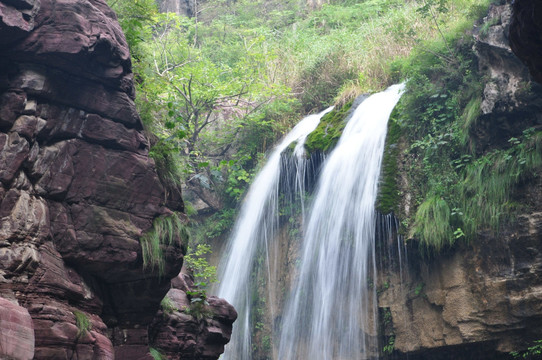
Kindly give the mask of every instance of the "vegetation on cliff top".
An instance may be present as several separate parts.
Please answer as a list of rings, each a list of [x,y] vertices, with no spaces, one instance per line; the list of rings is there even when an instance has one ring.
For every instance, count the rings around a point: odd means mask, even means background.
[[[541,147],[542,134],[529,126],[519,130],[519,135],[510,136],[507,143],[496,147],[480,146],[476,133],[483,90],[484,80],[472,48],[472,38],[468,36],[459,36],[448,44],[441,42],[432,45],[432,52],[415,52],[407,62],[400,64],[402,73],[408,76],[407,91],[401,100],[391,120],[393,128],[399,127],[405,142],[402,146],[402,155],[394,151],[386,155],[396,158],[400,157],[405,165],[407,189],[413,196],[414,214],[401,214],[409,237],[418,241],[426,253],[431,253],[452,247],[458,240],[470,241],[476,238],[480,231],[498,232],[504,222],[512,216],[517,208],[511,196],[516,186],[534,176],[542,167]],[[397,182],[390,181],[383,189],[394,196],[398,193]]]
[[[197,15],[191,18],[172,14],[159,14],[152,0],[131,1],[117,0],[111,2],[127,35],[133,55],[138,89],[138,105],[147,126],[157,137],[151,152],[157,163],[167,169],[175,168],[167,177],[181,179],[196,195],[219,213],[203,222],[196,238],[219,235],[230,227],[235,207],[251,180],[263,155],[281,134],[306,113],[320,110],[331,103],[344,104],[360,93],[379,90],[400,79],[408,78],[407,91],[391,120],[378,205],[381,211],[397,211],[401,198],[397,176],[397,158],[407,159],[408,180],[413,189],[416,214],[403,219],[409,233],[427,249],[439,249],[453,245],[457,239],[471,239],[479,227],[496,228],[510,205],[510,189],[538,167],[537,148],[538,135],[530,132],[511,140],[509,148],[478,153],[471,133],[480,112],[482,75],[478,74],[477,66],[466,31],[486,10],[490,0],[438,0],[406,2],[396,0],[330,1],[317,8],[295,1],[230,1],[210,0],[201,2]],[[327,115],[315,132],[308,137],[307,147],[310,152],[329,150],[337,140],[344,124],[340,119],[347,105]],[[166,165],[175,159],[175,167]]]

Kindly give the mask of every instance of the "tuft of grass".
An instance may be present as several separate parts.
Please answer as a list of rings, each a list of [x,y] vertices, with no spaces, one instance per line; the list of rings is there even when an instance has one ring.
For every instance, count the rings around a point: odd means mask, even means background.
[[[89,332],[92,328],[92,324],[91,324],[90,320],[86,314],[78,310],[74,310],[73,313],[75,317],[76,321],[76,325],[78,329],[77,335],[77,339],[83,336]]]
[[[463,125],[462,124],[463,129],[461,143],[464,147],[468,147],[471,153],[475,153],[474,144],[471,140],[471,131],[476,125],[480,115],[481,115],[481,106],[482,100],[480,96],[473,96],[467,105],[466,105],[462,115]]]
[[[188,233],[186,228],[177,214],[173,213],[172,215],[159,217],[154,220],[152,228],[143,235],[140,239],[140,243],[142,248],[143,266],[146,269],[156,270],[161,277],[164,273],[165,269],[165,262],[164,247],[175,246],[178,241],[178,246],[182,246],[188,242]]]
[[[452,228],[450,224],[451,215],[451,211],[446,201],[439,196],[433,195],[427,198],[418,208],[415,217],[415,222],[409,235],[418,238],[421,244],[427,248],[439,251],[444,248],[452,245],[454,241]]]

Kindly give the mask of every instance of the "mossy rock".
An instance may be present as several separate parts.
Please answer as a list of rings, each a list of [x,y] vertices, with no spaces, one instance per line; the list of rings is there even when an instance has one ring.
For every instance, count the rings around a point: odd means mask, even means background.
[[[305,143],[305,147],[309,154],[309,155],[318,152],[329,152],[334,148],[343,132],[349,114],[352,107],[353,102],[352,100],[339,109],[335,109],[323,116],[319,124],[314,131],[309,134]]]
[[[388,124],[388,129],[382,165],[381,175],[376,204],[377,210],[384,214],[393,213],[398,213],[400,200],[400,192],[398,182],[398,172],[399,142],[401,135],[401,129],[397,121],[398,113],[397,108],[393,111]]]

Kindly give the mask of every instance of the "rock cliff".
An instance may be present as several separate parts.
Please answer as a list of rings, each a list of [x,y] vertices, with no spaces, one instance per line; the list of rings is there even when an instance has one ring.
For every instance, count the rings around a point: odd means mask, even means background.
[[[180,272],[186,240],[177,234],[175,242],[164,251],[166,264],[163,276],[143,266],[140,237],[150,230],[155,219],[184,211],[180,193],[165,190],[148,155],[149,145],[134,104],[135,94],[128,47],[115,15],[103,0],[0,0],[0,195],[0,357],[18,359],[150,359],[147,326],[153,322],[161,300],[170,288],[170,280]],[[224,314],[216,320],[221,336],[220,345],[228,341],[235,312],[227,303],[220,303]],[[218,329],[207,343],[215,345]],[[218,352],[208,358],[218,358]]]
[[[520,214],[497,235],[480,228],[477,240],[430,259],[419,258],[417,249],[410,249],[408,254],[390,256],[384,255],[379,297],[383,331],[395,350],[390,357],[400,359],[510,359],[510,351],[522,351],[542,337],[542,181],[538,175],[523,182],[514,192],[513,201],[522,205]],[[511,4],[493,5],[486,20],[487,32],[475,31],[475,47],[481,70],[487,75],[479,121],[474,135],[481,148],[499,148],[508,139],[529,127],[541,128],[542,124],[542,87],[532,80],[539,80],[540,59],[536,57],[540,40],[533,44],[533,33],[537,31],[532,18],[522,19],[539,3],[519,0],[514,3],[514,13]],[[516,54],[520,55],[521,61],[513,54],[509,44],[509,38]],[[394,239],[389,245],[397,249]]]

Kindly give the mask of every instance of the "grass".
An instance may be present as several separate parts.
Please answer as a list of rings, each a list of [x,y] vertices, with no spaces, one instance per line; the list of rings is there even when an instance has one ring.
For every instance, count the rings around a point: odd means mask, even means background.
[[[438,251],[446,246],[452,245],[454,241],[452,228],[450,224],[451,214],[451,210],[446,201],[439,196],[432,195],[418,207],[415,217],[415,221],[410,231],[409,236],[418,238],[421,244],[427,248],[432,248]]]
[[[472,36],[460,33],[466,29],[464,21],[431,42],[425,42],[415,49],[409,58],[395,61],[391,69],[399,77],[408,77],[407,89],[391,119],[388,143],[394,144],[395,131],[390,128],[397,123],[404,143],[400,150],[387,146],[384,160],[381,193],[378,204],[386,212],[396,210],[400,199],[394,196],[398,192],[393,174],[397,172],[397,161],[401,161],[408,170],[407,181],[415,210],[405,222],[409,236],[418,242],[425,254],[437,253],[454,246],[458,240],[469,242],[475,240],[482,230],[496,235],[517,210],[517,203],[513,202],[514,189],[540,172],[542,165],[541,150],[542,136],[532,128],[526,128],[521,136],[510,138],[508,145],[482,151],[477,148],[477,129],[481,112],[482,96],[485,78],[479,71],[477,60],[472,51]],[[482,11],[487,2],[482,2],[470,14],[482,17]],[[490,20],[487,29],[496,22]]]
[[[184,246],[188,241],[188,233],[185,226],[177,214],[173,213],[172,215],[159,217],[154,220],[152,228],[143,235],[140,239],[142,249],[143,267],[146,269],[156,270],[161,277],[164,273],[165,269],[165,262],[164,247],[175,246],[177,241],[179,246]]]
[[[542,136],[532,128],[526,128],[521,136],[510,138],[508,146],[476,153],[476,128],[478,124],[483,86],[483,75],[477,73],[477,64],[472,57],[469,43],[461,40],[455,49],[454,68],[446,65],[450,60],[439,55],[448,51],[442,47],[437,54],[417,54],[408,70],[411,77],[407,85],[408,89],[399,104],[400,112],[397,121],[408,144],[405,155],[410,159],[409,182],[411,191],[417,200],[417,211],[409,222],[408,236],[417,240],[424,251],[435,253],[453,246],[457,240],[473,241],[481,230],[497,234],[516,209],[512,197],[515,187],[532,177],[542,166],[541,144]]]
[[[542,132],[533,133],[532,128],[526,130],[521,140],[512,137],[513,146],[506,150],[496,150],[478,159],[466,168],[465,177],[458,190],[458,195],[465,213],[464,219],[465,233],[474,238],[477,228],[482,224],[497,232],[502,222],[507,220],[513,208],[511,201],[511,195],[516,186],[522,182],[534,176],[536,171],[542,167]]]

